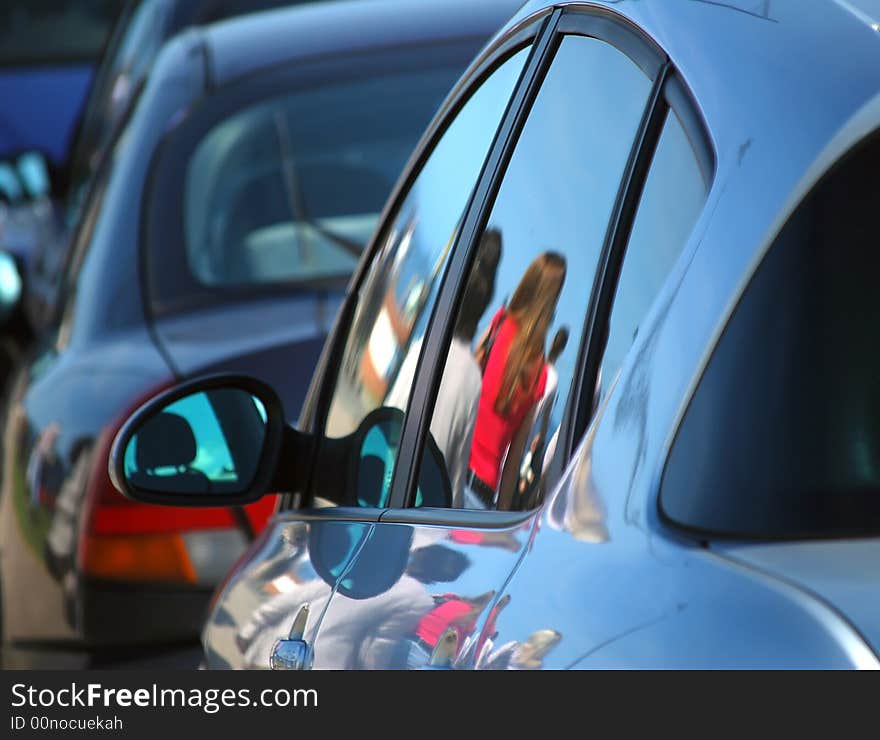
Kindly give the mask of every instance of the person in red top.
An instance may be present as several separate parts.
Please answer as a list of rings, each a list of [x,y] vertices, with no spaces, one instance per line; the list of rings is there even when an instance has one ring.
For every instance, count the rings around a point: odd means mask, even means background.
[[[517,471],[535,407],[543,395],[547,380],[547,368],[544,351],[547,336],[566,274],[566,259],[556,252],[544,252],[529,265],[512,296],[508,306],[498,310],[480,347],[486,352],[483,379],[469,462],[469,493],[466,497],[466,507],[492,508],[496,497],[498,509],[510,509],[516,488],[515,475],[512,481],[504,471],[510,466]]]

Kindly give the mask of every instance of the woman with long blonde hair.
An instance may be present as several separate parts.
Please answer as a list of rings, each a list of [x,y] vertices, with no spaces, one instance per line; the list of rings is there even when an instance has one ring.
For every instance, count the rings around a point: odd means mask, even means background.
[[[487,508],[494,505],[506,452],[510,465],[519,466],[517,451],[508,448],[522,425],[528,423],[531,412],[544,393],[547,377],[547,367],[544,353],[548,333],[566,275],[566,262],[563,256],[555,252],[544,252],[531,263],[523,275],[507,306],[496,313],[480,347],[485,356],[479,358],[484,368],[481,394],[471,450],[469,481],[471,493]],[[498,508],[509,508],[508,491],[502,491]]]

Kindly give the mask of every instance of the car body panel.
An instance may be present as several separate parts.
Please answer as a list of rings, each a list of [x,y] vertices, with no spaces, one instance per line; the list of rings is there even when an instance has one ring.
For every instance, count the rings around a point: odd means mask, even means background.
[[[872,566],[876,559],[880,543],[876,540],[854,540],[850,541],[824,541],[758,544],[715,544],[712,549],[731,561],[760,571],[773,578],[789,583],[809,593],[835,611],[869,644],[876,654],[880,654],[880,634],[878,630],[880,602],[880,591],[875,570]]]
[[[293,520],[275,519],[265,530],[218,591],[213,608],[203,631],[203,643],[207,645],[205,660],[207,668],[268,668],[271,650],[276,640],[287,638],[296,615],[304,605],[310,606],[304,639],[314,642],[335,591],[343,577],[352,554],[370,536],[373,524],[366,522],[325,521],[317,517],[309,520]]]
[[[248,44],[248,35],[255,26],[274,26],[275,32],[266,38],[260,67],[290,59],[292,54],[304,59],[326,57],[344,49],[348,53],[355,53],[399,44],[403,38],[414,44],[429,44],[444,38],[479,38],[481,43],[487,39],[486,29],[493,28],[518,5],[517,0],[484,0],[467,6],[467,13],[459,12],[465,5],[458,0],[447,5],[409,0],[369,0],[365,2],[305,5],[295,17],[280,10],[247,17],[236,22],[214,24],[206,34],[208,43],[212,48],[222,46],[222,52],[212,56],[212,81],[218,86],[253,73],[256,66]],[[328,24],[334,26],[334,34],[327,34],[325,30]],[[291,38],[299,40],[295,48],[291,48]]]
[[[601,414],[574,458],[561,485],[546,500],[535,539],[505,592],[511,601],[497,622],[498,634],[484,654],[477,656],[476,667],[485,669],[644,668],[710,669],[877,668],[880,664],[868,645],[837,612],[794,583],[739,566],[698,543],[672,537],[645,526],[625,495],[634,460],[631,431],[616,426],[616,409],[610,407]]]
[[[313,647],[315,669],[400,669],[425,666],[429,656],[417,633],[437,635],[438,625],[444,623],[443,607],[454,608],[450,602],[468,602],[454,624],[460,629],[461,648],[476,649],[479,624],[490,618],[493,592],[500,590],[527,543],[531,518],[509,528],[481,532],[343,520],[344,513],[325,510],[327,522],[313,516],[277,516],[219,592],[203,635],[208,667],[268,669],[270,652],[276,640],[286,638],[298,609],[307,604],[310,608],[309,624],[303,638]]]

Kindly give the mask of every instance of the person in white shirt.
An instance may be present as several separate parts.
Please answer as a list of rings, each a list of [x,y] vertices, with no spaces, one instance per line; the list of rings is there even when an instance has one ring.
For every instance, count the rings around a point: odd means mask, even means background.
[[[452,507],[459,508],[463,507],[472,438],[482,386],[482,373],[471,346],[475,337],[480,319],[493,298],[496,274],[501,255],[501,233],[489,228],[484,234],[463,295],[431,421],[430,432],[445,459],[452,490]],[[421,339],[412,345],[408,351],[391,391],[386,398],[385,405],[405,409],[407,404],[422,343]]]

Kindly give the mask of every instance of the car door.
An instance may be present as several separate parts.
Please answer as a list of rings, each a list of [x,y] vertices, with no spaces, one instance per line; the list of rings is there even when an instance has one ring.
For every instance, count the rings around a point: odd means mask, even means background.
[[[413,532],[408,528],[393,528],[376,534],[376,525],[389,503],[389,480],[407,402],[403,398],[396,406],[384,404],[408,347],[423,343],[451,247],[511,97],[523,73],[540,23],[532,23],[482,69],[489,75],[451,98],[457,112],[451,124],[430,128],[420,155],[390,208],[374,252],[362,262],[320,362],[299,425],[302,430],[314,432],[320,443],[310,485],[300,495],[290,496],[239,567],[220,590],[203,636],[208,666],[268,668],[275,640],[287,637],[296,618],[307,605],[309,609],[303,636],[314,652],[314,667],[349,668],[363,664],[364,645],[374,643],[370,619],[402,620],[405,628],[433,602],[416,565],[408,563]],[[461,569],[461,557],[453,553],[443,567],[454,573]],[[357,454],[338,453],[342,446],[357,450]],[[351,570],[362,551],[361,568]],[[500,570],[510,570],[511,554]],[[405,383],[395,393],[405,394]]]
[[[517,600],[519,609],[545,614],[547,606],[507,587],[537,534],[543,500],[567,462],[583,378],[583,358],[590,344],[594,297],[633,173],[635,153],[655,109],[665,59],[634,32],[589,14],[570,22],[560,11],[552,13],[530,50],[525,69],[471,202],[450,223],[449,252],[441,262],[423,258],[424,269],[447,272],[439,297],[432,302],[432,284],[389,248],[373,262],[360,300],[373,296],[377,275],[383,275],[381,298],[356,308],[352,323],[364,349],[359,355],[345,347],[327,419],[339,421],[365,400],[398,410],[399,432],[388,417],[362,417],[372,428],[362,433],[355,462],[359,496],[377,495],[382,511],[346,570],[353,588],[338,589],[315,641],[315,665],[358,668],[420,668],[430,664],[474,666],[497,637],[497,624]],[[428,243],[402,209],[389,235],[393,238]],[[337,634],[350,642],[344,663],[335,659],[330,645]],[[545,653],[560,639],[550,630],[539,637]],[[314,491],[320,493],[326,473],[317,470]]]

